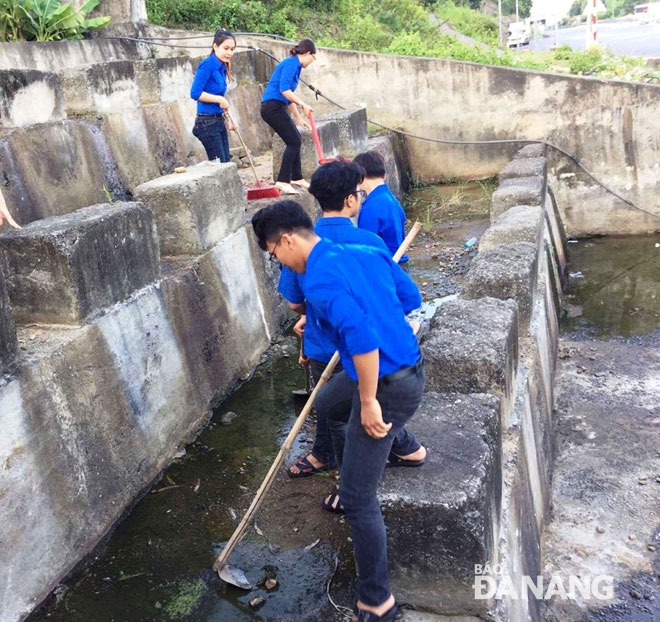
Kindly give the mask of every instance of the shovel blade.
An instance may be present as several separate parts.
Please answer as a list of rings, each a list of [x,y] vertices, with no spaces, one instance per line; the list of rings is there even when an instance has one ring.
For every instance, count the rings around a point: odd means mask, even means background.
[[[226,563],[218,572],[220,578],[224,581],[241,589],[247,590],[251,590],[253,586],[251,585],[243,571],[239,568]]]

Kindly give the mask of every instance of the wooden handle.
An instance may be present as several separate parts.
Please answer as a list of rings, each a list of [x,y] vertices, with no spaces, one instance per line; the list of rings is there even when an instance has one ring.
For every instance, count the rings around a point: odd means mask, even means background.
[[[226,564],[229,557],[244,535],[253,519],[285,458],[290,450],[295,439],[312,408],[315,399],[318,393],[331,376],[339,360],[339,353],[335,352],[317,383],[288,435],[249,507],[238,526],[221,552],[216,558],[213,565],[213,569],[219,572]],[[421,224],[417,220],[393,257],[397,263],[404,254],[421,228]]]
[[[257,186],[260,183],[258,177],[250,152],[239,131],[238,126],[228,112],[225,112],[228,118],[233,125],[241,143],[247,154],[249,162],[253,172]]]

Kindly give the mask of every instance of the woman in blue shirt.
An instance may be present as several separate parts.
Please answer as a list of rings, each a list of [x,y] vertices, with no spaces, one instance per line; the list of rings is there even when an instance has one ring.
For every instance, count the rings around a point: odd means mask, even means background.
[[[231,78],[231,59],[235,50],[236,42],[232,33],[223,29],[216,31],[213,42],[213,48],[209,56],[200,63],[197,69],[190,93],[192,99],[197,100],[197,114],[192,132],[202,143],[205,149],[209,160],[218,159],[222,162],[230,162],[229,142],[227,131],[235,129],[224,113],[230,108],[225,95],[228,83]]]
[[[299,82],[301,70],[311,64],[315,59],[316,49],[314,43],[309,39],[303,39],[290,50],[290,56],[279,63],[270,77],[261,101],[261,117],[280,137],[286,145],[276,185],[285,194],[297,194],[298,190],[295,186],[306,188],[310,185],[302,178],[301,158],[300,156],[301,142],[300,134],[291,117],[301,126],[309,129],[308,114],[314,110],[294,94]],[[299,114],[298,105],[303,108],[304,118]],[[291,114],[287,114],[287,106]]]

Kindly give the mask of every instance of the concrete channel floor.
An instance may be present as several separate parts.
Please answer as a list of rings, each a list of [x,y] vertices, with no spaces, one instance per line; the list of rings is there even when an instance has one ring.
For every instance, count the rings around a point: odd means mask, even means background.
[[[545,576],[579,577],[614,576],[614,602],[592,599],[588,602],[554,599],[548,602],[544,619],[565,622],[576,620],[660,620],[660,406],[660,336],[641,339],[581,340],[561,339],[556,390],[555,422],[558,442],[553,485],[554,519],[545,534]]]

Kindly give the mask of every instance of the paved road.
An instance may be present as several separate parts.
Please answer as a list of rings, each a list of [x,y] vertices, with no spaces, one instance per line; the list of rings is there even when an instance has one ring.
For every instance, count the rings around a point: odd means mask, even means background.
[[[645,57],[660,57],[660,23],[655,23],[642,25],[634,21],[616,22],[608,21],[598,23],[598,42],[609,48],[614,54]],[[584,50],[586,41],[586,26],[558,29],[558,44],[567,44],[577,50]],[[530,44],[531,49],[542,51],[550,49],[555,43],[555,35],[552,31],[549,38],[544,38]]]

